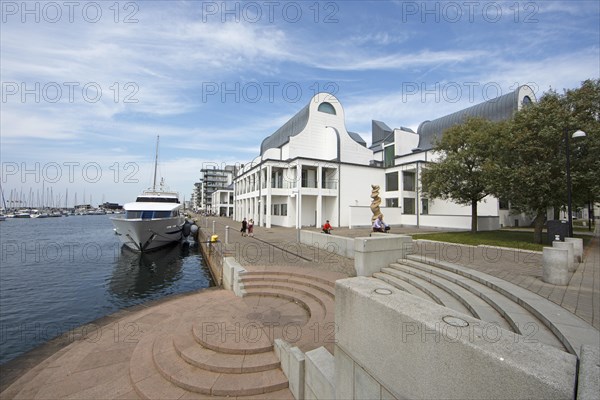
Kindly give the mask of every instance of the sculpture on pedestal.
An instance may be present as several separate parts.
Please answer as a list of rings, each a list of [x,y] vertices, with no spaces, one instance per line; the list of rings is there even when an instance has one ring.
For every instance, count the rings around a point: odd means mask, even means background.
[[[377,219],[379,215],[382,215],[380,209],[381,199],[379,196],[379,189],[380,189],[379,185],[371,185],[372,189],[371,196],[369,196],[373,199],[370,208],[373,214],[372,219],[372,223]]]

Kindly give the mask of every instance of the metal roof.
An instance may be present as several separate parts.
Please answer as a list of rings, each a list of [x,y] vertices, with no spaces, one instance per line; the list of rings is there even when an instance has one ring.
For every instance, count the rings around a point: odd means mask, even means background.
[[[353,140],[363,146],[366,147],[366,143],[367,144],[364,140],[360,135],[360,134],[353,132],[348,132],[348,133]]]
[[[306,126],[309,116],[309,103],[276,131],[261,142],[261,155],[263,155],[266,150],[270,148],[278,148],[280,147],[289,141],[289,137],[298,135]]]
[[[521,86],[514,91],[501,96],[476,105],[431,121],[425,121],[420,124],[417,131],[420,137],[418,146],[419,150],[431,150],[434,146],[435,138],[441,136],[445,131],[451,127],[461,123],[468,117],[481,117],[493,121],[498,121],[510,119],[518,109],[519,105],[519,93]]]

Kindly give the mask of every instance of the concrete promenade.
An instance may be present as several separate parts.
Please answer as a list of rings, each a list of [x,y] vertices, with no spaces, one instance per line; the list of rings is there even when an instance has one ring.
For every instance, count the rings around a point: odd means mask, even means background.
[[[319,304],[310,299],[305,299],[307,304],[314,303],[314,309],[306,311],[273,287],[282,283],[255,286],[253,296],[238,298],[228,291],[216,288],[178,296],[124,310],[90,324],[87,336],[66,334],[1,367],[0,399],[45,399],[67,398],[80,399],[122,399],[159,398],[163,399],[254,398],[291,399],[291,393],[272,361],[273,353],[268,342],[252,362],[254,366],[243,373],[249,360],[247,347],[256,345],[238,340],[222,343],[203,342],[198,334],[199,327],[238,323],[250,324],[279,322],[307,324],[318,317],[321,324],[332,319],[333,300],[328,298]],[[417,254],[463,265],[509,281],[546,298],[578,316],[598,329],[600,324],[600,245],[597,233],[585,250],[585,259],[573,276],[568,286],[549,285],[541,281],[541,253],[484,247],[462,246],[420,241],[415,248]],[[199,217],[198,223],[211,234],[213,223],[220,242],[220,250],[227,256],[234,257],[247,270],[255,274],[288,274],[285,279],[300,292],[309,292],[308,285],[319,286],[320,292],[331,293],[328,287],[334,280],[353,275],[353,260],[296,243],[297,233],[295,229],[276,227],[268,229],[256,226],[253,237],[241,236],[239,223],[227,218]],[[370,227],[354,229],[335,229],[332,234],[350,237],[369,236]],[[322,337],[301,340],[303,352],[321,346],[332,347]],[[394,233],[422,233],[426,231],[412,228],[395,228]],[[261,296],[261,291],[270,291],[281,296]],[[177,356],[184,356],[193,366],[183,364]],[[228,243],[225,243],[225,226],[230,226]],[[200,352],[211,348],[210,357]],[[197,381],[189,382],[190,376],[198,376]]]

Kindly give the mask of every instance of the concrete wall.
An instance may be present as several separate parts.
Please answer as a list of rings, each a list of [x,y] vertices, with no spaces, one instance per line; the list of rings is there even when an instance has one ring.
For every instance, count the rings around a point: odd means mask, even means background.
[[[335,357],[336,399],[360,398],[409,398],[448,399],[527,399],[573,398],[576,378],[576,356],[539,343],[525,343],[515,334],[454,311],[403,292],[373,278],[359,277],[336,281],[336,332],[337,347]]]
[[[241,290],[239,284],[239,275],[245,273],[246,271],[235,259],[234,257],[224,257],[223,262],[223,286],[225,289],[233,291],[238,297],[242,297]]]
[[[357,276],[371,276],[376,272],[380,272],[382,268],[389,266],[389,264],[406,257],[406,255],[412,253],[412,237],[404,235],[385,234],[371,237],[359,237],[354,239],[354,253],[355,267]]]
[[[306,230],[300,230],[300,242],[307,245],[317,247],[322,250],[342,256],[350,258],[354,258],[354,239],[350,238]]]

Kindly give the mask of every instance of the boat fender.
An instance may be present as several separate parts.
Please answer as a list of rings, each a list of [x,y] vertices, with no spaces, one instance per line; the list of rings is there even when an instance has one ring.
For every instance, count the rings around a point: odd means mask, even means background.
[[[195,236],[197,233],[199,229],[199,228],[196,224],[192,224],[190,228],[191,230],[191,234]]]
[[[192,225],[187,219],[182,228],[182,232],[184,237],[188,237],[191,232],[191,225]]]

